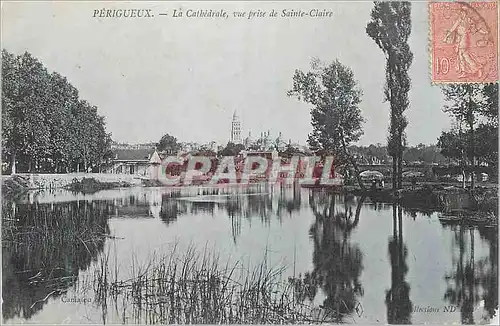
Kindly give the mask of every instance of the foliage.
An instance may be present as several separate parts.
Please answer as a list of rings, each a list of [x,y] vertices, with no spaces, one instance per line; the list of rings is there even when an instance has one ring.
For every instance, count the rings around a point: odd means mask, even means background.
[[[294,146],[290,143],[288,145],[287,143],[285,150],[280,153],[282,157],[291,157],[298,154],[304,154],[300,149]]]
[[[411,82],[408,71],[413,59],[413,55],[408,44],[408,39],[411,33],[411,3],[403,1],[388,2],[375,2],[371,14],[371,21],[367,24],[366,31],[369,36],[373,39],[383,52],[386,57],[386,82],[384,88],[385,98],[390,104],[391,114],[388,141],[388,146],[389,154],[394,158],[393,173],[393,187],[397,188],[401,187],[402,162],[403,150],[405,143],[405,129],[408,123],[404,115],[404,111],[409,107],[408,93],[411,86]],[[399,179],[399,186],[394,182],[397,175]]]
[[[475,129],[474,152],[478,164],[485,163],[491,166],[497,166],[498,162],[498,127],[488,124],[481,124]],[[443,131],[438,140],[438,146],[444,156],[455,159],[460,161],[466,155],[469,144],[466,141],[466,137],[455,128],[449,131]]]
[[[489,118],[491,124],[498,126],[498,111],[499,107],[498,102],[499,92],[498,83],[494,84],[489,84],[483,85],[482,90],[483,95],[485,98],[485,104],[483,112],[485,116]]]
[[[177,138],[173,136],[172,136],[167,133],[160,140],[157,144],[157,150],[160,151],[166,151],[171,154],[177,154],[177,152],[181,147],[179,143],[177,142]]]
[[[309,136],[308,143],[315,150],[338,154],[343,152],[343,142],[347,145],[357,141],[362,134],[362,126],[363,120],[359,106],[362,93],[358,86],[351,69],[343,65],[337,60],[328,66],[324,66],[318,61],[311,63],[312,71],[305,73],[297,69],[293,78],[293,88],[288,92],[288,96],[297,96],[299,100],[303,100],[313,105],[311,112],[313,131]]]
[[[450,131],[444,131],[439,139],[438,144],[445,156],[455,158],[461,160],[463,165],[475,166],[478,163],[485,163],[494,167],[498,166],[498,84],[492,84],[482,85],[480,84],[458,84],[443,86],[442,90],[447,103],[443,110],[455,118],[456,122],[456,126]]]
[[[486,163],[491,166],[498,167],[498,127],[490,124],[480,124],[477,128],[475,132],[475,153],[478,159],[479,163]]]
[[[16,169],[16,163],[23,171],[64,172],[78,170],[81,163],[86,171],[90,169],[98,170],[102,162],[110,157],[110,135],[106,133],[104,117],[98,115],[96,107],[80,99],[77,89],[70,84],[66,78],[55,72],[49,73],[42,63],[27,52],[18,56],[14,55],[2,49],[2,73],[3,77],[2,90],[2,158],[4,162],[10,162],[8,168],[14,173]]]
[[[226,147],[219,151],[218,155],[223,156],[237,156],[241,151],[245,149],[244,145],[240,144],[235,144],[231,142],[227,142],[229,143],[226,146]]]
[[[80,180],[74,179],[72,183],[66,186],[65,188],[74,192],[80,192],[85,194],[89,194],[97,192],[101,190],[114,188],[121,187],[130,187],[130,184],[125,182],[102,182],[93,178],[83,178]]]
[[[359,106],[361,101],[362,91],[358,86],[351,69],[345,66],[337,60],[326,66],[316,58],[311,64],[311,71],[305,73],[296,69],[293,79],[293,88],[288,92],[288,96],[295,96],[299,99],[313,105],[311,112],[313,131],[308,138],[308,143],[313,151],[329,155],[335,155],[337,166],[348,162],[354,165],[356,171],[355,161],[348,151],[348,146],[357,141],[363,133],[362,128],[363,120]],[[361,181],[359,185],[363,188]]]
[[[462,138],[456,130],[450,131],[443,131],[441,135],[438,140],[438,147],[441,148],[441,153],[447,157],[452,158],[459,160],[462,158],[464,152],[465,146]]]

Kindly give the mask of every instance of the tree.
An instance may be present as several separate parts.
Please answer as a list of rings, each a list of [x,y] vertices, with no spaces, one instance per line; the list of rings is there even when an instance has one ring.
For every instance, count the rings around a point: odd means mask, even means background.
[[[286,157],[290,158],[297,154],[302,154],[302,153],[299,148],[296,147],[291,144],[291,142],[289,142],[286,146],[285,150],[281,153],[284,157]]]
[[[22,170],[30,172],[38,171],[53,172],[69,171],[74,164],[84,163],[85,167],[99,165],[110,148],[110,135],[106,133],[104,118],[98,115],[97,108],[78,98],[78,91],[65,78],[57,73],[49,73],[42,63],[27,52],[19,56],[15,56],[7,51],[2,49],[2,157],[4,162],[9,162],[11,173],[15,173],[19,166]]]
[[[478,125],[474,132],[474,150],[476,162],[478,164],[485,163],[490,167],[493,174],[496,175],[498,164],[498,127],[488,124],[482,124]],[[460,162],[464,181],[463,186],[465,189],[465,168],[467,167],[466,156],[469,145],[467,141],[467,135],[457,128],[455,128],[449,131],[443,131],[438,141],[438,145],[443,155],[456,160]]]
[[[2,135],[1,139],[2,145],[2,162],[10,161],[11,169],[14,175],[16,172],[16,157],[19,144],[16,141],[18,131],[16,125],[18,116],[16,116],[16,100],[18,97],[18,78],[16,78],[18,73],[18,67],[16,57],[4,50],[2,50],[2,111]]]
[[[328,155],[335,155],[337,165],[349,164],[353,166],[360,188],[365,189],[363,182],[359,175],[359,170],[355,161],[348,148],[352,143],[358,141],[363,132],[362,127],[363,120],[359,106],[361,100],[362,92],[354,78],[352,70],[341,63],[337,60],[327,66],[316,59],[311,64],[311,71],[305,73],[296,69],[293,79],[293,88],[288,92],[288,96],[296,96],[300,100],[313,105],[311,112],[313,131],[308,138],[308,143],[312,150]]]
[[[393,189],[400,189],[402,185],[402,158],[405,145],[405,129],[408,123],[404,115],[404,111],[409,107],[408,93],[411,86],[411,82],[408,72],[410,66],[412,62],[413,56],[408,44],[408,39],[411,33],[411,6],[410,2],[389,1],[385,2],[375,2],[374,7],[371,12],[371,21],[367,24],[366,31],[384,53],[386,60],[386,82],[384,88],[385,100],[390,103],[390,121],[388,141],[388,147],[389,155],[393,157]]]
[[[179,143],[177,142],[177,138],[173,136],[172,136],[167,133],[160,140],[157,145],[157,150],[160,151],[166,151],[171,154],[176,154],[181,147]]]
[[[471,189],[474,189],[475,183],[474,172],[476,164],[475,130],[479,123],[481,115],[489,114],[488,104],[484,94],[484,86],[479,84],[454,84],[441,87],[447,103],[443,110],[453,116],[456,120],[460,130],[463,126],[465,133],[459,133],[459,137],[466,137],[459,142],[466,142],[466,155],[471,173]]]
[[[238,155],[241,151],[245,149],[244,145],[240,144],[235,144],[229,141],[225,148],[218,152],[220,153],[217,153],[221,156],[234,156]]]
[[[443,131],[440,137],[439,137],[437,145],[441,149],[441,153],[445,156],[460,161],[464,152],[465,145],[462,140],[457,131],[458,130],[452,130],[448,131]]]
[[[72,124],[77,124],[73,120],[72,108],[78,104],[78,90],[70,84],[66,78],[55,72],[51,74],[50,82],[50,86],[52,90],[52,95],[50,99],[50,105],[47,106],[46,110],[48,121],[51,121],[50,126],[49,148],[53,162],[53,172],[61,172],[62,167],[68,167],[72,160],[72,155],[73,150],[70,145],[74,144],[75,146],[79,143],[71,138],[77,136],[71,131]]]
[[[485,99],[483,114],[488,118],[488,123],[494,125],[498,128],[498,116],[499,104],[498,106],[499,88],[498,83],[492,84],[487,84],[482,86],[482,93]]]
[[[498,166],[498,127],[490,124],[479,124],[475,131],[475,152],[477,159],[478,163],[485,163],[492,167],[492,171],[496,173]]]

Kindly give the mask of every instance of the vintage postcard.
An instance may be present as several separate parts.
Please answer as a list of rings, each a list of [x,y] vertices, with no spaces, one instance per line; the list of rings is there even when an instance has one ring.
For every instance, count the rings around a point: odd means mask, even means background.
[[[279,1],[273,2],[217,1],[148,2],[142,1],[3,1],[1,5],[1,144],[2,324],[382,324],[498,324],[498,3],[494,1],[455,2],[401,1]]]

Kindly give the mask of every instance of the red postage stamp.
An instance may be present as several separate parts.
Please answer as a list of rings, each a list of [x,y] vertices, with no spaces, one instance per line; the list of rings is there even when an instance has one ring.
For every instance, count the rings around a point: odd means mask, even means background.
[[[429,3],[430,22],[430,32],[431,42],[430,46],[431,56],[431,69],[432,83],[490,83],[498,81],[498,6],[497,1],[491,2],[433,2]]]

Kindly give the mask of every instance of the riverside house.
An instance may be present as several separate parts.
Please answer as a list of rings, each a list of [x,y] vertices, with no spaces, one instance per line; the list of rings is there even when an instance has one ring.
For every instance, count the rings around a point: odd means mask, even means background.
[[[154,149],[113,149],[113,157],[110,165],[106,170],[107,173],[122,174],[133,174],[141,176],[147,176],[149,172],[150,163],[150,159],[153,153],[155,152]]]

